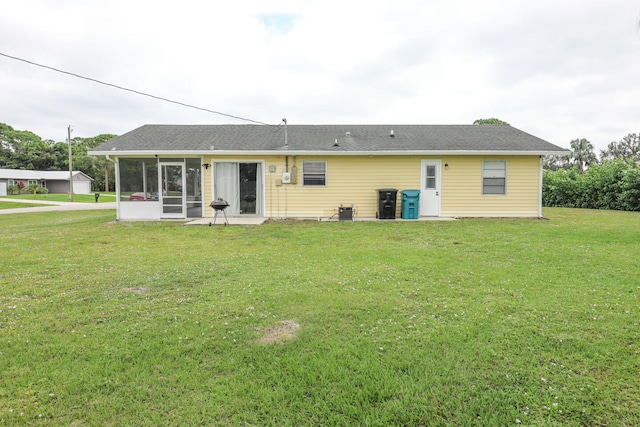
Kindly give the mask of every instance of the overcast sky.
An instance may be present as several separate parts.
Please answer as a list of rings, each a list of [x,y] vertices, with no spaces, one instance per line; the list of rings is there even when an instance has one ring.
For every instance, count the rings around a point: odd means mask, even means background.
[[[598,150],[630,133],[640,133],[640,0],[423,0],[363,1],[303,0],[171,1],[157,0],[3,0],[0,16],[0,52],[105,82],[204,108],[269,124],[278,124],[283,117],[293,124],[471,124],[475,119],[497,117],[520,129],[566,148],[575,137],[588,138]],[[20,130],[30,130],[45,139],[64,141],[68,124],[74,129],[73,136],[88,137],[106,133],[121,134],[145,124],[217,124],[246,122],[141,96],[0,56],[0,121]]]

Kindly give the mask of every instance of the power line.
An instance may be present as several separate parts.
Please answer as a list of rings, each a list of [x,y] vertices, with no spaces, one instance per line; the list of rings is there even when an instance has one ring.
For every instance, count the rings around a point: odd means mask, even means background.
[[[182,106],[199,110],[227,117],[240,120],[263,125],[269,125],[266,123],[209,109],[158,96],[113,84],[59,69],[49,66],[41,64],[21,58],[13,56],[0,52],[0,56],[6,57],[32,65],[75,77],[121,90],[131,92],[140,95],[175,104]]]

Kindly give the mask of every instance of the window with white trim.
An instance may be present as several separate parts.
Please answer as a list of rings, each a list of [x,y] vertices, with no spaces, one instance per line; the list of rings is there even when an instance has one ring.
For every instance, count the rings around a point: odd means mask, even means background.
[[[506,194],[506,161],[483,161],[483,167],[482,174],[483,172],[482,193],[484,195],[502,195]]]
[[[326,161],[303,161],[302,165],[303,185],[306,186],[326,186]]]

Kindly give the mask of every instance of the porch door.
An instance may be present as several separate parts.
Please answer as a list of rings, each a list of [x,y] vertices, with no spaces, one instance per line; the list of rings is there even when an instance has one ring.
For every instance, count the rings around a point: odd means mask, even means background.
[[[262,197],[262,179],[261,177],[262,163],[220,162],[214,163],[214,199],[221,198],[229,204],[226,213],[230,215],[251,214],[257,214],[261,213]]]
[[[421,215],[424,216],[439,216],[440,212],[441,172],[441,160],[422,160],[422,178],[420,203]]]
[[[185,184],[184,178],[185,174],[184,163],[164,163],[160,162],[160,174],[161,190],[158,195],[162,210],[161,218],[186,218],[186,200],[184,192]]]

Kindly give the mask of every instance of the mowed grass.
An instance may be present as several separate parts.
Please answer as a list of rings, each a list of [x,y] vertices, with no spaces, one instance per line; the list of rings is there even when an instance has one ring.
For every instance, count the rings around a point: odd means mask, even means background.
[[[114,202],[116,201],[115,194],[111,193],[107,193],[95,192],[97,193],[85,194],[74,194],[74,202],[89,203],[95,203],[95,194],[99,194],[98,203]],[[35,200],[54,202],[70,202],[70,198],[68,194],[62,194],[53,193],[49,194],[35,194]],[[3,196],[2,199],[30,200],[34,200],[34,194],[23,193],[25,194]]]
[[[56,212],[1,216],[0,301],[0,425],[146,426],[173,425],[335,425],[339,426],[434,425],[497,425],[631,426],[640,424],[640,214],[623,212],[547,209],[549,221],[524,219],[470,219],[452,222],[388,222],[366,223],[271,222],[259,227],[185,226],[175,222],[112,223],[113,211]]]
[[[0,209],[4,210],[5,209],[26,208],[41,206],[47,206],[43,204],[33,203],[25,203],[17,201],[18,202],[10,201],[0,201]]]

